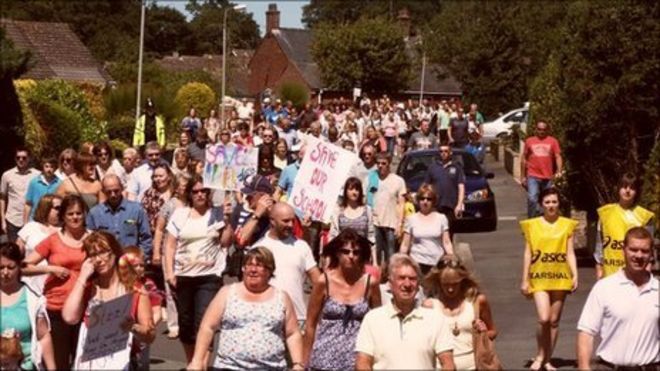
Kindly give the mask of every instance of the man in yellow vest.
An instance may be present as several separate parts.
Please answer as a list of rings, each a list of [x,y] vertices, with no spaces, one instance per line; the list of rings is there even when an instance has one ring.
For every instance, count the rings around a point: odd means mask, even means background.
[[[626,232],[633,227],[647,227],[653,236],[651,219],[655,216],[652,212],[636,204],[639,196],[639,182],[636,176],[630,173],[625,173],[618,183],[618,203],[613,203],[602,206],[597,210],[599,218],[599,232],[594,255],[596,262],[596,273],[598,279],[606,277],[614,273],[624,266],[623,242]]]
[[[145,112],[142,116],[140,116],[136,123],[133,138],[133,146],[137,148],[142,148],[146,142],[156,141],[160,145],[161,149],[165,149],[166,141],[165,124],[162,116],[156,114],[154,105],[150,97],[149,99],[148,97],[146,105]]]

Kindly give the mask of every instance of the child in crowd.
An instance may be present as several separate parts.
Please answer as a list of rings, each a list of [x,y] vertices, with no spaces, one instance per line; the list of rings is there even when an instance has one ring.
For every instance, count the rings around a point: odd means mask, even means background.
[[[149,278],[145,277],[145,267],[144,256],[142,250],[135,246],[129,246],[124,249],[124,253],[119,260],[119,270],[120,280],[127,286],[131,286],[138,290],[144,290],[148,293],[152,309],[154,326],[158,325],[162,318],[161,309],[161,304],[164,296],[157,288],[156,284]],[[135,341],[133,345],[133,358],[132,362],[136,367],[135,369],[149,369],[149,344],[139,342]]]
[[[18,333],[13,329],[6,329],[0,337],[0,370],[20,370],[19,366],[21,363],[24,357],[21,346],[20,337]]]

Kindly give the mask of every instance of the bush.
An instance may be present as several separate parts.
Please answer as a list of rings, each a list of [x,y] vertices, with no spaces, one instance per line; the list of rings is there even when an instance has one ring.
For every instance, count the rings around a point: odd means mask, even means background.
[[[278,91],[278,95],[283,102],[291,101],[295,107],[301,108],[309,101],[309,96],[307,88],[303,85],[299,83],[293,82],[285,82],[280,86]]]
[[[209,86],[203,83],[195,82],[191,82],[182,86],[176,93],[175,102],[177,104],[179,111],[179,117],[185,117],[188,113],[190,107],[194,107],[199,114],[204,114],[208,112],[216,106],[216,94]]]

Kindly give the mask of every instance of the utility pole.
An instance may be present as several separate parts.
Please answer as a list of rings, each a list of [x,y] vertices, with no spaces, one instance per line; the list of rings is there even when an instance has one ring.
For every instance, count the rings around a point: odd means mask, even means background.
[[[137,88],[137,95],[136,106],[135,121],[139,120],[140,115],[141,99],[142,69],[143,63],[144,33],[145,25],[145,15],[146,9],[145,0],[141,0],[141,13],[140,28],[139,51],[138,71]]]

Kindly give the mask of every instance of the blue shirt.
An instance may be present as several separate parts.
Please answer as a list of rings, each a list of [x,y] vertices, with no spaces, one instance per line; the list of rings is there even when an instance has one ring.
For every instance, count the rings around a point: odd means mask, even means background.
[[[300,167],[300,162],[296,162],[289,165],[284,168],[281,173],[279,178],[278,187],[284,191],[286,191],[287,199],[290,198],[294,183],[298,172]]]
[[[465,184],[465,176],[462,167],[455,164],[453,162],[445,165],[439,162],[436,162],[430,166],[424,182],[433,185],[438,197],[437,205],[438,211],[443,207],[454,209],[457,205],[458,201],[458,184]]]
[[[87,215],[86,224],[87,228],[91,230],[99,230],[106,231],[115,235],[122,246],[124,247],[132,245],[137,246],[143,250],[146,260],[150,260],[152,252],[152,237],[148,218],[145,211],[140,203],[123,199],[118,207],[114,211],[107,202],[94,206]]]
[[[33,220],[34,214],[40,199],[47,194],[54,194],[61,183],[61,179],[56,176],[55,175],[49,183],[42,174],[33,178],[28,185],[25,200],[32,208],[28,219]]]

